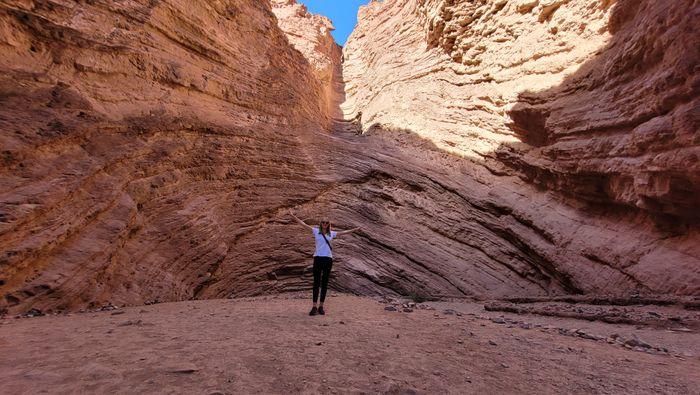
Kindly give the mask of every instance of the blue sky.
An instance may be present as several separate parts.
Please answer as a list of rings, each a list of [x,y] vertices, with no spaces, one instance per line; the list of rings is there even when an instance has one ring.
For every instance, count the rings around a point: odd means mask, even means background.
[[[332,33],[337,43],[344,46],[346,40],[356,25],[357,11],[360,5],[368,4],[370,0],[298,0],[298,2],[305,4],[311,13],[323,15],[331,19],[336,30]]]

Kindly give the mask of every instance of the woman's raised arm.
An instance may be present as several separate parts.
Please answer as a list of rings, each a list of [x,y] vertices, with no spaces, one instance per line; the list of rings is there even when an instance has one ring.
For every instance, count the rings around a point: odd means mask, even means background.
[[[343,231],[336,232],[337,236],[339,236],[352,233],[361,229],[360,227],[357,227],[355,228]]]
[[[301,225],[312,231],[313,231],[313,227],[307,224],[303,221],[294,215],[292,211],[290,210],[289,209],[288,214]]]

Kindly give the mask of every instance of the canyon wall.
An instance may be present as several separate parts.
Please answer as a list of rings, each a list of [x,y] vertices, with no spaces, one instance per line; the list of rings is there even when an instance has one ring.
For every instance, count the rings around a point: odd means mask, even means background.
[[[175,300],[255,295],[309,289],[313,241],[286,213],[289,208],[311,223],[328,216],[337,228],[362,227],[361,232],[335,240],[332,288],[353,293],[486,298],[577,294],[629,296],[635,294],[684,296],[700,294],[700,231],[698,227],[698,41],[696,1],[679,1],[669,7],[650,1],[501,0],[497,1],[386,0],[361,7],[358,24],[342,53],[331,37],[332,24],[291,0],[65,2],[0,0],[0,185],[0,311],[58,310]]]
[[[236,252],[251,257],[259,252],[245,236],[292,200],[305,200],[316,188],[317,171],[300,136],[311,130],[327,128],[330,119],[323,88],[306,58],[290,45],[267,1],[99,1],[80,3],[57,1],[0,1],[0,118],[2,157],[0,172],[0,307],[16,311],[30,308],[61,309],[198,297],[224,266],[237,262]],[[255,256],[257,267],[264,271],[265,263]]]
[[[315,72],[316,79],[321,83],[323,91],[322,97],[325,101],[327,112],[332,118],[342,118],[339,108],[340,102],[344,101],[344,90],[342,84],[342,67],[341,63],[342,49],[335,41],[330,33],[334,28],[330,20],[322,16],[309,13],[306,7],[293,0],[272,0],[272,9],[278,20],[279,27],[284,31],[293,47],[301,52],[312,67]]]
[[[557,292],[630,295],[636,293],[698,295],[700,291],[699,175],[698,94],[698,4],[694,1],[663,2],[645,1],[490,1],[388,0],[361,7],[358,25],[344,48],[344,73],[347,100],[342,106],[347,119],[356,121],[368,137],[392,141],[417,168],[410,176],[447,184],[434,193],[422,189],[419,207],[401,209],[398,219],[390,205],[375,204],[373,208],[394,219],[393,228],[402,235],[391,245],[454,282],[452,289],[472,295],[508,295]],[[383,194],[399,200],[391,189],[381,188]]]
[[[360,23],[345,51],[349,117],[362,113],[361,121],[365,129],[374,124],[409,128],[443,149],[476,158],[495,159],[521,171],[524,178],[547,188],[604,204],[613,204],[697,222],[700,199],[697,125],[698,50],[697,3],[683,0],[672,5],[658,2],[620,1],[481,1],[471,2],[427,0],[375,2],[361,10]]]

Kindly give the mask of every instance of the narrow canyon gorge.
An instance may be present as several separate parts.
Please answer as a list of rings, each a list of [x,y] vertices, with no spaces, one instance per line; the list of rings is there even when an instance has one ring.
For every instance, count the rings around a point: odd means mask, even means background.
[[[309,12],[293,0],[165,0],[135,1],[0,0],[0,311],[14,315],[33,309],[55,312],[160,302],[238,297],[294,292],[310,288],[312,244],[309,235],[289,218],[289,210],[312,223],[328,216],[336,228],[362,227],[360,232],[336,240],[332,289],[354,294],[478,300],[569,297],[697,299],[700,293],[700,7],[697,0],[656,1],[650,0],[375,0],[360,9],[356,28],[342,49],[332,40],[332,21]]]

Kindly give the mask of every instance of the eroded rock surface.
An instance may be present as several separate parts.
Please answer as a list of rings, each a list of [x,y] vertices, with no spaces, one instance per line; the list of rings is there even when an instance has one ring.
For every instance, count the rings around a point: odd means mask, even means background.
[[[439,0],[397,1],[371,3],[361,11],[360,25],[348,42],[345,53],[348,100],[346,107],[350,117],[360,113],[365,130],[375,123],[410,129],[443,149],[478,158],[496,157],[519,171],[524,179],[589,201],[617,205],[697,221],[699,204],[698,117],[698,50],[697,5],[692,1],[680,1],[671,6],[657,2],[621,1],[495,1],[459,2]]]
[[[322,16],[309,13],[305,6],[293,0],[271,0],[272,9],[278,20],[279,27],[284,31],[293,47],[301,52],[311,65],[315,72],[316,78],[323,86],[323,98],[326,102],[328,114],[335,118],[343,118],[338,106],[344,99],[344,90],[342,84],[342,67],[341,63],[342,49],[334,40],[330,33],[334,28],[330,20]]]
[[[245,239],[251,230],[261,226],[286,203],[310,198],[317,188],[318,173],[300,136],[307,131],[326,127],[330,118],[320,84],[307,60],[289,44],[267,2],[252,1],[198,2],[172,0],[145,4],[139,1],[77,3],[60,1],[5,1],[0,4],[1,135],[3,159],[0,171],[0,279],[4,306],[19,310],[31,306],[58,309],[107,304],[189,299],[200,294],[222,266],[236,261],[238,252],[255,260],[259,268],[271,263],[258,247],[268,241]]]
[[[347,118],[357,120],[371,136],[388,129],[402,130],[394,143],[405,157],[418,157],[410,178],[420,175],[445,186],[434,193],[419,192],[425,203],[399,209],[394,229],[401,229],[401,250],[434,268],[446,268],[444,274],[466,293],[503,294],[534,291],[555,292],[628,294],[632,292],[698,295],[700,291],[700,235],[698,228],[698,96],[697,2],[681,1],[670,4],[650,1],[498,1],[386,0],[361,8],[359,23],[343,51],[347,101],[342,105]],[[390,204],[373,206],[393,219]],[[383,188],[382,192],[397,200],[395,189]],[[443,160],[423,157],[428,150]]]
[[[308,220],[328,215],[340,229],[360,225],[363,231],[336,242],[333,288],[356,293],[495,298],[564,295],[698,295],[700,291],[700,232],[698,228],[698,85],[697,4],[681,0],[670,6],[651,1],[486,1],[384,0],[361,8],[358,27],[341,54],[330,36],[331,23],[292,1],[106,2],[88,3],[3,1],[0,5],[0,140],[3,155],[0,170],[0,307],[15,311],[60,309],[284,292],[308,288],[311,239],[284,214],[289,207]]]

